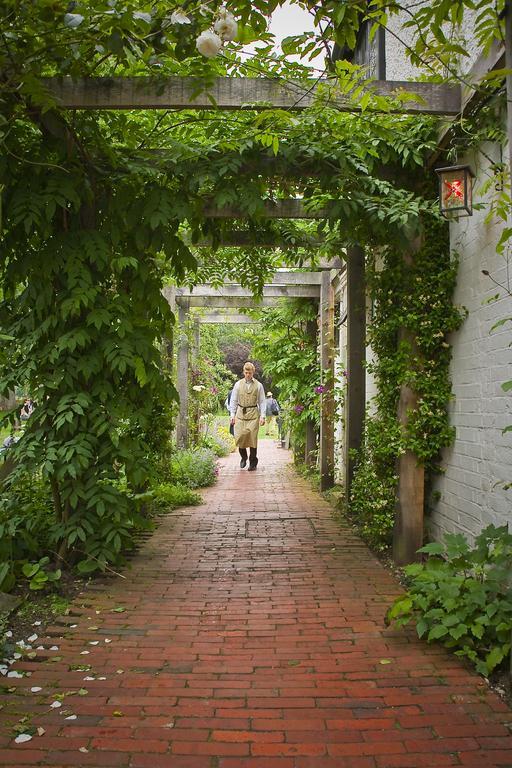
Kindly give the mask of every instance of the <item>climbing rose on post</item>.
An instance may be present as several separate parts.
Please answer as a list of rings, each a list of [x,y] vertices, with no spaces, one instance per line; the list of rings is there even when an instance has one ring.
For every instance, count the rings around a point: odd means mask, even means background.
[[[192,22],[187,15],[179,10],[172,13],[170,18],[171,24],[176,25],[190,24]]]
[[[237,34],[237,24],[232,14],[224,8],[219,10],[218,18],[214,25],[214,30],[224,42],[230,41],[234,40]]]

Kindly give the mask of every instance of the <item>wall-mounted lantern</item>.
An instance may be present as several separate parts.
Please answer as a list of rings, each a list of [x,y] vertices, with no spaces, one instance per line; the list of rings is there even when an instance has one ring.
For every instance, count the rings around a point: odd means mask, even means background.
[[[473,212],[472,205],[472,181],[474,174],[469,165],[457,165],[455,166],[444,167],[435,169],[439,179],[439,201],[441,214],[449,219],[455,219],[464,216],[471,216]]]

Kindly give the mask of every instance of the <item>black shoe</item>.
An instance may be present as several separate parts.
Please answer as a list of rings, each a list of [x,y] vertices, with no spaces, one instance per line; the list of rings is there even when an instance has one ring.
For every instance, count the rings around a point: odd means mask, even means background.
[[[242,458],[240,462],[240,468],[244,469],[247,463],[247,459],[246,458]]]
[[[256,465],[254,464],[250,464],[249,469],[248,467],[248,471],[255,471],[256,469]]]

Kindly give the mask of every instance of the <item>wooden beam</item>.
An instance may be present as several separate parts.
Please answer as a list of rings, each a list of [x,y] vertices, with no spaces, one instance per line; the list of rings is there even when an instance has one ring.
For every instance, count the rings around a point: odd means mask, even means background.
[[[207,315],[198,315],[199,323],[204,324],[258,324],[260,321],[248,315],[243,314],[209,313]]]
[[[256,309],[262,307],[278,307],[283,298],[275,297],[263,297],[260,299],[256,299],[252,296],[248,297],[244,297],[212,296],[208,297],[202,296],[178,296],[176,298],[176,304],[180,307],[190,308],[195,307],[201,307],[211,309],[219,308],[226,309]]]
[[[494,70],[505,68],[506,62],[505,47],[501,41],[494,40],[487,55],[479,56],[469,71],[464,77],[465,83],[473,84],[473,86],[463,84],[462,89],[460,115],[471,115],[478,106],[489,94],[490,90],[478,88],[483,76]],[[455,130],[456,132],[459,122],[450,121],[445,124],[438,137],[436,147],[426,160],[427,167],[430,167],[445,157],[445,151]],[[444,159],[442,164],[447,164]],[[510,105],[510,99],[506,105]]]
[[[395,508],[395,522],[393,536],[393,559],[399,565],[406,565],[417,560],[422,556],[417,554],[417,550],[422,546],[424,533],[424,505],[425,471],[424,465],[413,451],[409,449],[400,454],[397,460],[398,481]],[[397,415],[402,431],[405,431],[410,420],[418,406],[418,394],[412,387],[405,383],[401,385]],[[410,367],[414,368],[414,361],[418,356],[418,351],[415,333],[408,328],[403,327],[398,330],[398,344],[400,349],[409,351]],[[410,250],[404,254],[403,258],[406,268],[411,269],[414,264],[414,255],[422,246],[422,237],[418,237],[411,245]]]
[[[209,285],[202,285],[194,286],[192,290],[185,288],[177,288],[176,297],[227,298],[251,298],[257,303],[258,299],[254,297],[252,291],[237,285],[224,284],[222,287],[216,288]],[[314,298],[318,299],[320,295],[320,286],[315,284],[311,285],[273,285],[265,286],[263,290],[263,298]]]
[[[364,366],[366,345],[366,304],[365,281],[365,258],[363,249],[356,244],[347,250],[347,367],[348,371],[345,410],[345,491],[347,503],[350,499],[350,492],[354,473],[355,461],[352,451],[360,449],[362,443],[366,400],[366,371]]]
[[[308,418],[305,427],[305,452],[304,459],[307,467],[313,467],[316,463],[317,456],[316,452],[317,448],[317,428],[313,418]],[[318,324],[316,320],[309,320],[306,324],[306,333],[314,347],[315,349],[317,345],[317,336]]]
[[[487,54],[479,56],[471,68],[468,74],[464,76],[464,80],[475,85],[473,88],[465,84],[462,86],[461,105],[461,113],[465,113],[488,95],[488,92],[484,93],[479,89],[480,83],[483,76],[494,70],[503,68],[508,65],[506,62],[506,52],[505,47],[501,41],[494,40]]]
[[[176,431],[176,438],[178,447],[183,448],[188,447],[188,367],[189,345],[186,327],[188,315],[187,309],[183,306],[179,306],[178,311],[179,331],[177,361],[177,389],[179,396],[179,408]]]
[[[320,469],[320,487],[322,491],[333,487],[334,483],[334,333],[334,294],[329,273],[323,272],[322,279],[320,305],[320,361],[322,381],[325,389],[321,396],[320,433],[320,453],[319,457]]]
[[[314,271],[293,271],[283,269],[274,273],[270,282],[264,287],[283,286],[320,286],[322,279],[322,273]]]
[[[167,331],[162,340],[162,361],[165,369],[173,378],[174,370],[174,342],[175,330],[173,325]],[[168,303],[172,313],[175,317],[176,310],[175,295],[175,286],[163,286],[162,293]]]
[[[505,62],[508,73],[506,79],[507,111],[506,109],[507,121],[508,166],[509,174],[509,184],[512,178],[512,85],[512,0],[505,0]]]
[[[308,248],[313,249],[321,247],[325,241],[311,236],[305,235],[303,239],[296,237],[293,242],[285,240],[282,236],[276,233],[239,231],[233,230],[233,231],[220,234],[216,247],[236,247],[269,248],[290,249]],[[213,248],[213,237],[202,238],[194,244],[186,232],[183,238],[187,245],[198,248]],[[322,267],[315,267],[316,270]]]
[[[60,78],[42,78],[42,84],[56,100],[60,107],[70,109],[199,109],[204,110],[221,109],[230,110],[279,108],[289,110],[301,110],[311,106],[319,99],[333,109],[352,112],[359,112],[359,105],[348,96],[337,92],[337,79],[296,83],[276,78],[239,78],[219,77],[201,91],[201,79],[197,77],[96,77],[78,78],[64,77]],[[396,81],[367,81],[364,90],[378,95],[391,96],[400,92],[414,93],[419,98],[394,108],[393,112],[449,115],[456,115],[460,112],[461,94],[459,85],[418,82]]]
[[[249,218],[272,219],[322,219],[327,218],[334,212],[329,205],[321,208],[310,210],[306,208],[302,199],[292,199],[282,199],[274,201],[266,201],[263,205],[261,213],[256,213],[250,216],[247,212],[236,206],[232,206],[218,207],[210,204],[206,204],[203,209],[203,214],[205,218],[217,219],[245,219]]]
[[[321,286],[322,273],[314,271],[294,271],[287,269],[275,271],[268,283],[264,287],[264,291],[277,286],[287,286],[291,287],[298,286]],[[227,282],[223,286],[236,285],[238,284]]]

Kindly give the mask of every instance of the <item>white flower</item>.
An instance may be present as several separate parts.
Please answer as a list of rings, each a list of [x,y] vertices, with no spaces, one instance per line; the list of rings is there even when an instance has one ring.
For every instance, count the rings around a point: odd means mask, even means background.
[[[196,41],[197,50],[204,56],[208,58],[212,58],[215,57],[221,48],[222,44],[222,40],[216,33],[211,30],[206,30],[200,34]]]
[[[151,23],[152,19],[151,14],[143,12],[134,12],[133,14],[133,18],[142,20],[149,24]]]
[[[231,13],[225,9],[220,9],[219,12],[217,21],[215,23],[214,28],[215,32],[219,35],[222,41],[230,41],[234,40],[237,34],[237,23]]]
[[[79,26],[85,18],[80,14],[65,13],[64,18],[64,24],[69,28],[75,28]]]
[[[172,24],[178,25],[189,24],[192,22],[187,15],[183,11],[177,10],[179,11],[174,11],[171,15],[170,19]]]
[[[194,385],[191,389],[197,392],[200,392],[204,390],[206,388],[202,385]]]

